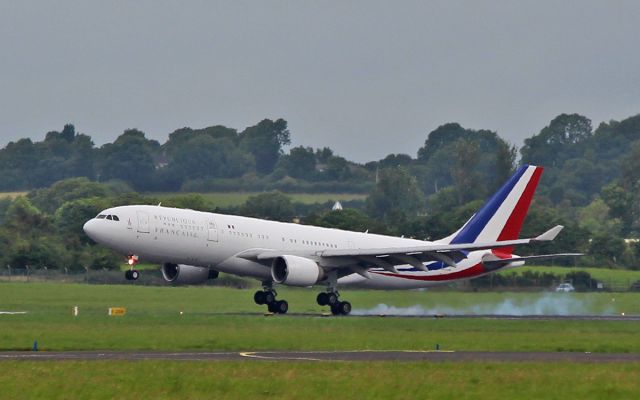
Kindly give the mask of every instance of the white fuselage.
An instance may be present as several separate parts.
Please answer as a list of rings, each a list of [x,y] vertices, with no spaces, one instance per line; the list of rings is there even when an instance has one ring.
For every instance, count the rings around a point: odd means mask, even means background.
[[[115,215],[119,221],[95,218],[87,222],[85,229],[94,240],[124,254],[135,254],[142,260],[149,262],[184,264],[211,268],[226,273],[266,280],[271,278],[270,265],[238,257],[244,252],[258,249],[284,251],[290,255],[310,256],[327,249],[364,249],[418,246],[432,243],[419,240],[356,232],[243,217],[156,206],[123,206],[104,210],[102,214]],[[338,283],[342,285],[354,285],[383,289],[400,289],[417,288],[480,276],[490,272],[482,266],[482,257],[490,251],[473,251],[454,268],[438,262],[427,263],[428,272],[418,270],[408,265],[397,267],[398,275],[376,267],[369,270],[370,279],[354,274],[340,278]]]

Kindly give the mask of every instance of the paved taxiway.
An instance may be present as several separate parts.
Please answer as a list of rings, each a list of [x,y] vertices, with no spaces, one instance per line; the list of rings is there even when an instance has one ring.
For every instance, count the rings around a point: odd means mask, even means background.
[[[608,362],[640,362],[640,353],[591,353],[569,352],[476,352],[432,351],[290,351],[278,352],[274,351],[266,352],[181,352],[91,351],[76,351],[54,352],[43,351],[39,352],[0,352],[0,360],[27,360],[31,361],[64,360],[125,360],[129,361],[144,360],[207,361],[314,361],[318,362],[325,361],[417,361],[440,362],[467,362],[471,361],[494,362],[560,362],[560,361],[593,363]]]

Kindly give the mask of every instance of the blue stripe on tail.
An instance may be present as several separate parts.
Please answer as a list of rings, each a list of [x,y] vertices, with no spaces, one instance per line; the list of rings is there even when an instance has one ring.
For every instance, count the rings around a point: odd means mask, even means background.
[[[473,243],[477,238],[516,185],[529,166],[524,165],[494,194],[453,239],[450,244]]]

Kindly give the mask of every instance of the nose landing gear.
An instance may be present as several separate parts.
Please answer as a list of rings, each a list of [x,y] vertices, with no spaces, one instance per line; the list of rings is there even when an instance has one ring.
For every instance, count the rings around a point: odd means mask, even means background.
[[[276,300],[277,293],[272,287],[272,282],[263,282],[263,291],[257,291],[254,295],[254,300],[256,304],[261,305],[267,305],[269,312],[280,314],[286,314],[288,310],[288,302],[285,300]]]
[[[136,255],[128,255],[127,258],[127,263],[130,267],[130,269],[125,272],[125,279],[127,280],[131,280],[136,281],[139,277],[139,271],[134,268],[134,267],[138,262],[139,257]]]

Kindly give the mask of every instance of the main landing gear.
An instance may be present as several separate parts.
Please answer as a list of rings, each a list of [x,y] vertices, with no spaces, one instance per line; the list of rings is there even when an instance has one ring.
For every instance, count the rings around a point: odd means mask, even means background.
[[[352,309],[351,304],[347,301],[339,301],[339,294],[337,290],[337,280],[338,278],[336,270],[329,272],[327,279],[327,287],[325,292],[319,293],[316,300],[320,306],[330,306],[333,315],[349,315]]]
[[[269,312],[280,314],[286,314],[288,310],[288,302],[285,300],[276,300],[277,292],[272,288],[272,284],[269,282],[263,282],[263,290],[257,291],[254,295],[254,300],[256,304],[261,305],[267,304]]]
[[[317,299],[317,303],[321,306],[330,306],[333,315],[346,315],[350,314],[352,308],[350,303],[347,301],[339,301],[339,294],[337,291],[329,289],[327,292],[322,292],[318,294]]]
[[[134,255],[128,255],[127,258],[127,263],[130,267],[130,269],[125,272],[125,279],[128,280],[132,280],[134,281],[138,279],[140,274],[139,273],[134,267],[137,264],[138,260],[138,256]]]

